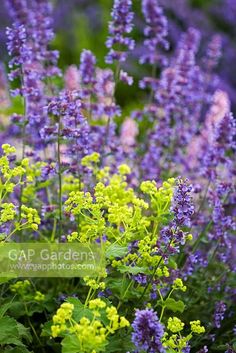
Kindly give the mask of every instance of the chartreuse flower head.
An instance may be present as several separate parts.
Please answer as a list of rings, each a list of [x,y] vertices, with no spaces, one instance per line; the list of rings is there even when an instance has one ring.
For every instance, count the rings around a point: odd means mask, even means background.
[[[41,291],[36,291],[34,298],[36,301],[40,302],[45,300],[45,295],[40,292]]]
[[[193,333],[200,334],[205,332],[205,329],[202,325],[201,327],[201,323],[200,320],[194,320],[196,321],[192,321],[190,322],[191,328],[191,330]]]
[[[96,152],[93,153],[82,158],[81,163],[82,166],[86,166],[87,168],[92,169],[100,162],[100,154]]]
[[[31,285],[29,281],[27,280],[23,280],[25,281],[18,281],[15,283],[11,285],[10,286],[11,291],[18,294],[22,295],[26,294],[29,289]]]
[[[21,217],[22,219],[26,219],[26,222],[22,224],[24,225],[22,226],[28,227],[34,230],[37,230],[40,223],[40,218],[36,209],[30,208],[24,205],[22,205],[21,210]]]
[[[45,300],[45,295],[41,293],[41,292],[37,290],[35,292],[35,289],[31,284],[29,280],[26,280],[22,281],[18,281],[10,286],[10,288],[12,292],[17,294],[23,298],[25,299],[34,300],[37,302],[41,302]]]
[[[182,332],[184,328],[185,324],[179,319],[176,317],[170,317],[168,320],[167,328],[172,334],[168,335],[166,331],[163,338],[163,346],[166,348],[176,349],[178,353],[179,352],[182,352],[183,349],[187,347],[189,342],[193,336],[194,332],[196,334],[201,334],[205,332],[205,329],[201,324],[199,320],[194,321],[190,321],[191,331],[187,336],[183,336]]]
[[[167,327],[171,332],[175,333],[179,332],[183,330],[185,324],[179,319],[176,317],[171,317],[168,319],[168,323]]]
[[[121,164],[123,165],[118,166],[118,170],[121,175],[127,175],[131,173],[131,170],[129,166],[125,164]]]
[[[10,203],[2,203],[0,206],[0,224],[13,220],[15,220],[14,219],[16,215],[16,208],[14,204]]]
[[[8,155],[16,153],[16,148],[8,144],[4,144],[2,145],[2,149],[4,153],[4,154],[8,156]]]
[[[69,303],[63,303],[56,313],[53,317],[53,324],[51,327],[52,337],[56,337],[62,332],[67,329],[66,322],[70,320],[71,319],[74,308],[74,305]]]
[[[174,280],[172,288],[176,290],[180,290],[184,292],[186,291],[187,287],[183,285],[182,279],[178,278]]]
[[[119,315],[116,308],[113,306],[108,307],[106,303],[99,297],[88,302],[86,311],[89,316],[84,316],[77,321],[73,317],[73,310],[76,309],[76,304],[64,303],[61,306],[57,311],[53,318],[53,324],[51,328],[52,337],[65,336],[70,335],[75,347],[80,351],[86,353],[99,352],[104,351],[105,346],[107,343],[107,339],[109,335],[114,333],[118,330],[129,326],[128,320],[124,317]]]

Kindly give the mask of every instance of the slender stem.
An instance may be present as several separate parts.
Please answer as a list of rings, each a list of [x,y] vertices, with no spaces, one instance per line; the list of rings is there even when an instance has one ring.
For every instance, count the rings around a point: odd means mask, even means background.
[[[139,303],[141,301],[145,294],[149,286],[149,285],[152,281],[161,262],[162,261],[162,257],[161,257],[157,264],[151,277],[147,283],[139,299]]]
[[[62,177],[61,158],[60,143],[61,127],[61,123],[59,118],[58,124],[58,128],[57,143],[57,152],[58,170],[58,186],[59,188],[58,193],[58,197],[59,215],[59,238],[61,237],[62,233]]]
[[[105,156],[105,148],[107,144],[108,140],[110,127],[111,122],[111,118],[112,117],[108,116],[106,127],[105,137],[104,141],[104,145],[102,149],[102,154],[101,163],[101,165]],[[120,69],[120,62],[117,62],[116,68],[115,71],[115,81],[114,94],[112,98],[112,103],[115,103],[115,92],[118,81],[119,83]]]

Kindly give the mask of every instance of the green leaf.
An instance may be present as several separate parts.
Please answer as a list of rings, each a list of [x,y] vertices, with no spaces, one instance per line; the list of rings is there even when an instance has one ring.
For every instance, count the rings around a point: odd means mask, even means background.
[[[113,259],[117,257],[121,258],[125,256],[126,255],[128,251],[128,247],[126,246],[122,246],[118,244],[113,244],[109,246],[106,251],[106,257],[109,259]]]
[[[42,327],[42,329],[41,336],[44,337],[51,336],[51,331],[52,321],[48,321],[50,322],[46,322]]]
[[[68,302],[74,305],[73,316],[74,319],[78,322],[82,317],[86,317],[90,320],[94,319],[93,318],[93,313],[88,308],[84,308],[84,306],[80,300],[76,298],[68,298],[67,301]]]
[[[148,274],[150,273],[149,269],[146,267],[130,266],[121,265],[116,268],[122,273],[129,273],[133,275],[140,274],[138,273]]]
[[[166,299],[163,303],[164,306],[170,310],[174,312],[178,312],[177,311],[182,313],[183,312],[185,308],[185,304],[180,300],[176,301],[176,300],[172,298],[167,298],[169,299]]]
[[[125,336],[125,337],[115,335],[113,336],[112,336],[106,348],[106,353],[118,353],[129,352],[134,351],[135,348],[133,343],[131,341],[130,337]]]
[[[4,318],[0,318],[0,344],[8,344],[23,345],[19,340],[19,334],[17,325],[17,321],[12,318],[8,317],[2,317]]]
[[[0,318],[2,318],[8,309],[12,306],[12,302],[7,303],[3,304],[0,308]]]
[[[18,322],[17,321],[17,326],[19,334],[22,340],[24,338],[26,340],[30,342],[32,341],[32,337],[30,331],[30,329],[25,327],[24,325]]]
[[[80,344],[77,337],[74,335],[67,335],[62,341],[62,353],[81,353]]]
[[[30,351],[25,347],[8,347],[2,352],[5,353],[32,353],[34,352]]]
[[[22,324],[18,323],[15,319],[7,316],[5,317],[0,318],[0,345],[10,345],[12,344],[20,347],[25,348],[25,346],[21,341],[23,338],[29,341],[31,341],[32,338],[29,329],[25,328]]]

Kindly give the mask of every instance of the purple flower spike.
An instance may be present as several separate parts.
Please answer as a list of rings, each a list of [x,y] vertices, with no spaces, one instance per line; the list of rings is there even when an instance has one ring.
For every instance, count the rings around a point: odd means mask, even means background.
[[[142,56],[140,60],[141,64],[146,63],[154,64],[159,61],[159,56],[157,53],[157,47],[160,46],[167,50],[169,47],[169,43],[166,38],[168,33],[168,25],[166,17],[164,16],[162,8],[159,5],[157,0],[142,0],[142,11],[146,22],[146,26],[144,30],[144,34],[147,39],[144,41],[144,45],[147,47],[148,53]]]
[[[84,85],[91,85],[95,83],[95,71],[96,59],[92,52],[89,50],[83,50],[82,54],[81,55],[80,70],[81,80]]]
[[[128,34],[132,31],[133,25],[133,20],[134,14],[131,10],[132,2],[131,0],[115,0],[114,3],[111,15],[113,20],[109,24],[109,35],[106,44],[107,48],[110,49],[105,59],[106,63],[110,64],[116,61],[122,62],[126,61],[127,55],[127,50],[133,50],[135,44],[134,40],[126,36]],[[119,50],[115,49],[114,47],[119,48]]]
[[[142,310],[137,310],[135,314],[135,318],[132,325],[134,331],[132,334],[132,341],[135,345],[138,352],[145,351],[151,353],[157,353],[155,352],[165,353],[165,350],[162,344],[161,340],[164,334],[164,329],[157,316],[153,309],[146,309]]]
[[[220,328],[221,326],[221,322],[224,318],[224,315],[227,308],[224,302],[220,301],[221,302],[217,302],[215,308],[214,319],[214,323],[216,328]]]

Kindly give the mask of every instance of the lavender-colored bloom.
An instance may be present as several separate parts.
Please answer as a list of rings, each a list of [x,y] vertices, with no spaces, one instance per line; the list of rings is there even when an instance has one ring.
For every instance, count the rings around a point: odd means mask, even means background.
[[[171,209],[174,214],[174,222],[178,227],[185,226],[190,227],[191,225],[191,217],[193,216],[194,210],[194,206],[192,201],[191,194],[193,190],[192,186],[187,179],[184,180],[179,178],[178,180],[177,178],[177,184],[175,188],[173,200],[173,203]]]
[[[23,64],[31,62],[32,58],[32,53],[31,49],[27,45],[27,38],[26,29],[24,25],[22,25],[18,26],[14,24],[12,28],[7,27],[6,32],[7,37],[8,41],[7,44],[7,48],[9,55],[13,57],[12,58],[9,62],[9,67],[12,68],[15,66],[19,66]]]
[[[185,353],[190,353],[190,350],[191,348],[189,344],[187,344],[187,345],[185,348],[184,347],[182,352]]]
[[[162,8],[159,5],[157,0],[142,0],[142,10],[145,20],[146,24],[147,24],[144,30],[144,35],[148,38],[143,42],[148,52],[141,56],[140,61],[142,63],[158,64],[158,61],[161,60],[160,56],[157,52],[157,47],[160,46],[165,49],[169,49],[169,44],[166,38],[168,33],[168,26],[166,17],[164,16]]]
[[[196,54],[199,44],[200,36],[197,30],[190,28],[186,34],[181,39],[177,51],[175,60],[167,68],[162,71],[157,88],[155,81],[152,87],[155,92],[155,100],[156,110],[153,130],[149,135],[147,146],[144,144],[145,154],[142,163],[144,174],[147,179],[153,178],[158,181],[163,166],[167,170],[174,166],[182,165],[185,158],[184,152],[184,148],[196,133],[198,128],[198,123],[200,120],[203,103],[203,76],[200,69],[196,64]]]
[[[120,80],[129,85],[130,87],[133,83],[133,77],[129,76],[128,73],[122,70],[120,72]]]
[[[214,323],[216,328],[220,328],[221,326],[221,322],[224,318],[224,315],[227,308],[224,302],[222,301],[220,301],[216,303],[214,315]]]
[[[131,0],[114,0],[114,3],[111,15],[113,20],[109,24],[109,36],[106,42],[106,46],[110,49],[105,59],[106,63],[110,64],[116,61],[124,62],[127,57],[127,50],[133,50],[134,46],[134,40],[125,35],[129,34],[132,30],[133,26],[133,19],[134,15],[131,10],[132,2]],[[115,49],[118,45],[121,49],[117,50]]]
[[[216,67],[217,66],[222,54],[222,40],[220,35],[214,35],[208,45],[205,57],[203,59],[203,66],[205,71],[209,72],[213,71]]]
[[[212,181],[216,178],[217,174],[217,167],[221,164],[230,166],[230,159],[227,155],[227,153],[230,149],[234,151],[236,146],[235,143],[236,129],[236,125],[235,120],[231,113],[229,113],[224,116],[224,118],[216,125],[212,142],[211,144],[208,143],[203,151],[202,162],[203,167],[202,174]]]
[[[24,143],[36,146],[40,148],[44,146],[45,142],[40,135],[40,130],[48,123],[44,108],[46,104],[45,89],[44,78],[51,76],[58,75],[60,72],[56,66],[58,56],[58,52],[49,50],[48,45],[54,36],[52,28],[52,21],[51,16],[52,8],[49,0],[32,0],[28,1],[20,0],[7,0],[7,4],[14,23],[12,29],[8,28],[7,31],[8,42],[7,46],[9,53],[12,57],[10,64],[11,71],[9,75],[10,79],[14,79],[20,77],[21,87],[12,91],[12,95],[20,95],[24,97],[27,109],[25,111],[24,121],[27,138]]]
[[[184,180],[179,178],[177,181],[173,198],[172,203],[171,209],[173,216],[172,221],[166,226],[161,229],[156,245],[158,250],[157,249],[157,254],[161,256],[166,261],[168,257],[178,252],[179,252],[180,245],[184,245],[186,240],[186,233],[180,228],[185,227],[191,227],[191,219],[194,212],[194,208],[191,195],[192,191],[192,187],[187,179]]]
[[[162,344],[161,340],[164,334],[164,329],[157,316],[153,309],[145,309],[141,310],[137,310],[135,314],[135,318],[132,324],[133,329],[132,338],[132,342],[136,345],[137,352],[146,351],[150,353],[157,353],[155,352],[165,353],[165,350]]]
[[[141,285],[144,286],[147,284],[147,276],[143,274],[139,273],[141,274],[138,274],[133,276],[134,281],[135,281]]]
[[[82,84],[87,85],[93,85],[95,82],[95,71],[96,59],[95,57],[90,50],[83,50],[81,54],[80,62],[80,66],[79,71],[80,69],[81,80]]]

